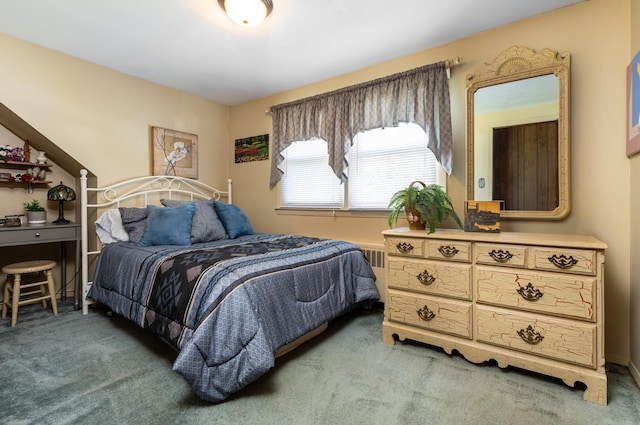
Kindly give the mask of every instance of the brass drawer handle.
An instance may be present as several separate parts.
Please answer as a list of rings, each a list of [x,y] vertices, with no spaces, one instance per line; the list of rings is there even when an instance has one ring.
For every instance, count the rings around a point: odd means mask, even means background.
[[[407,253],[413,250],[414,248],[412,244],[404,242],[401,242],[396,245],[397,250],[402,253]]]
[[[508,251],[504,251],[501,249],[497,251],[495,250],[490,251],[489,254],[495,261],[502,263],[506,262],[514,256]]]
[[[555,254],[548,258],[548,260],[557,267],[561,269],[568,269],[572,267],[578,263],[578,260],[571,256],[568,257],[563,254],[559,256]]]
[[[541,298],[544,294],[538,289],[533,286],[530,281],[525,287],[521,287],[517,290],[518,294],[522,296],[525,300],[530,301],[535,301]]]
[[[435,276],[431,275],[426,269],[423,272],[416,276],[420,283],[426,286],[431,285],[436,280]]]
[[[438,251],[445,257],[452,257],[458,253],[459,252],[457,248],[454,247],[456,246],[439,246]]]
[[[516,332],[523,341],[531,345],[535,345],[541,342],[545,338],[540,333],[535,331],[530,324],[526,329],[522,329]]]
[[[436,314],[432,311],[425,305],[424,307],[418,310],[417,311],[418,315],[421,319],[425,321],[429,321],[435,318]]]

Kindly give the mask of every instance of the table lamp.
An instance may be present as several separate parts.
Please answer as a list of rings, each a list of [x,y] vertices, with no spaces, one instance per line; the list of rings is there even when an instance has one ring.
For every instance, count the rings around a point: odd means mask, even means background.
[[[59,217],[52,224],[66,224],[71,222],[64,218],[63,203],[69,201],[73,201],[76,199],[76,195],[73,189],[65,185],[64,185],[61,180],[60,184],[50,189],[47,194],[47,199],[51,201],[59,201]]]

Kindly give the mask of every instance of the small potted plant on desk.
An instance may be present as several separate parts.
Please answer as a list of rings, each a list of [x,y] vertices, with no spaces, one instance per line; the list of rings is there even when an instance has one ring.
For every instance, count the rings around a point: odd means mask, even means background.
[[[27,214],[27,218],[28,224],[34,225],[42,224],[46,224],[46,210],[40,205],[38,200],[34,199],[29,202],[25,202],[23,205],[25,210]]]
[[[426,185],[422,182],[414,181],[408,187],[397,192],[391,197],[388,207],[392,209],[388,221],[389,227],[396,223],[400,212],[404,211],[407,217],[409,223],[409,227],[414,230],[425,230],[427,223],[429,227],[429,233],[433,233],[437,225],[441,224],[448,216],[452,217],[461,230],[463,227],[461,221],[454,209],[450,198],[442,186],[436,184]],[[422,188],[416,186],[416,184],[422,185]]]

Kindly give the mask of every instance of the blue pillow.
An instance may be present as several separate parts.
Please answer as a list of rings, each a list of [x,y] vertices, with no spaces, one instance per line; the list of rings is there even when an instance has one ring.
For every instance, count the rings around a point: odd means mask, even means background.
[[[195,208],[195,202],[186,203],[174,208],[168,208],[155,206],[151,205],[147,206],[147,215],[144,233],[137,245],[144,246],[167,245],[191,245],[191,235],[192,219]]]
[[[250,235],[254,233],[251,225],[247,217],[244,213],[238,206],[215,201],[214,204],[216,211],[226,230],[228,236],[232,239],[244,235]]]
[[[191,237],[191,243],[193,244],[218,240],[227,238],[226,230],[216,213],[214,205],[214,200],[200,201],[183,201],[164,199],[159,199],[163,206],[168,207],[175,207],[187,202],[195,202],[195,208],[192,222]]]

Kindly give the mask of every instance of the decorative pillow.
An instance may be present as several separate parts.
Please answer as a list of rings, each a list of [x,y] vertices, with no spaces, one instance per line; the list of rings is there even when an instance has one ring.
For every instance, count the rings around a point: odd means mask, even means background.
[[[214,205],[217,213],[225,228],[229,238],[235,238],[244,235],[250,235],[254,233],[251,225],[247,217],[244,213],[238,206],[230,204],[226,204],[218,201],[214,201]]]
[[[114,208],[106,211],[96,220],[95,224],[96,232],[102,244],[106,244],[121,241],[128,241],[129,237],[123,225],[121,215],[119,210]]]
[[[119,209],[123,226],[128,235],[130,242],[138,243],[144,234],[146,218],[147,218],[147,208],[134,208],[120,207]]]
[[[215,210],[213,200],[203,201],[181,201],[165,199],[159,201],[166,207],[175,207],[190,202],[195,204],[195,208],[192,221],[191,234],[191,244],[218,240],[227,238],[226,231]]]
[[[195,208],[195,203],[186,203],[174,208],[167,208],[151,205],[147,206],[147,216],[145,228],[143,236],[137,245],[144,246],[167,245],[191,245],[191,234],[192,220]]]

